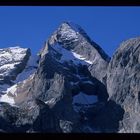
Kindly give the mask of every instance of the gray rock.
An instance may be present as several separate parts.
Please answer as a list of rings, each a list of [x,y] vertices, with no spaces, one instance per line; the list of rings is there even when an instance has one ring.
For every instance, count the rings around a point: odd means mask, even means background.
[[[7,132],[26,132],[30,133],[39,132],[55,132],[59,133],[82,132],[87,132],[84,127],[85,121],[83,118],[86,118],[82,114],[75,112],[72,104],[73,96],[77,94],[81,91],[88,95],[92,94],[96,94],[99,96],[99,100],[105,102],[107,97],[105,85],[105,79],[103,82],[103,79],[106,73],[106,67],[109,61],[109,57],[105,53],[96,43],[90,40],[90,39],[81,27],[76,25],[72,23],[65,22],[58,28],[48,40],[45,44],[44,48],[40,52],[40,58],[38,67],[36,72],[31,76],[27,79],[22,82],[17,83],[13,94],[11,90],[7,93],[6,93],[8,97],[13,98],[15,103],[11,106],[10,104],[0,102],[1,106],[0,105],[1,112],[0,114],[1,120],[6,120],[1,123],[0,129]],[[20,72],[24,70],[30,55],[30,50],[26,49],[24,52],[23,56],[20,60],[16,60],[16,57],[11,59],[12,55],[8,59],[4,64],[9,64],[21,62],[12,69],[4,75],[4,83],[14,80]],[[96,65],[98,71],[103,64],[103,68],[101,73],[97,75],[96,68],[92,67]],[[4,49],[6,50],[1,50],[3,55],[3,51],[8,52],[12,50]],[[10,78],[11,75],[15,77]],[[0,63],[2,64],[5,59]],[[1,73],[4,71],[1,69]],[[97,65],[97,61],[99,62]]]
[[[110,60],[110,57],[103,51],[101,47],[91,40],[85,32],[80,26],[70,22],[65,22],[60,25],[60,26],[52,35],[49,39],[48,42],[48,46],[41,50],[41,56],[42,56],[47,53],[48,53],[48,48],[51,46],[55,49],[60,45],[65,49],[80,55],[86,59],[87,60],[91,62],[90,65],[87,63],[84,64],[87,65],[88,69],[92,76],[99,80],[100,81],[105,84],[106,80],[106,72],[108,64]],[[57,52],[53,50],[52,54],[56,60],[59,60],[61,57],[61,53],[59,52],[58,54]],[[73,67],[75,67],[74,65]]]
[[[109,96],[109,100],[113,100],[113,101],[121,106],[124,110],[124,116],[122,121],[121,124],[120,132],[126,132],[131,133],[136,132],[140,132],[139,126],[140,118],[139,114],[140,114],[139,104],[140,84],[140,59],[139,61],[140,55],[140,39],[139,37],[137,38],[133,38],[126,41],[122,43],[113,56],[111,60],[108,68],[107,77],[107,88]]]
[[[32,127],[25,127],[29,129],[26,130],[26,131],[30,130],[40,132],[63,132],[62,126],[63,127],[64,126],[59,124],[60,120],[64,120],[75,124],[78,120],[78,114],[73,110],[72,103],[72,98],[71,87],[68,81],[68,79],[72,79],[73,78],[72,74],[61,65],[48,53],[44,57],[40,59],[39,66],[36,72],[33,76],[29,78],[25,81],[18,84],[17,87],[16,92],[17,96],[14,97],[15,103],[19,108],[19,112],[18,113],[13,111],[13,112],[17,117],[13,123],[15,127],[19,126],[23,128],[19,129],[19,130],[24,131],[23,126],[30,125],[28,126],[33,125]],[[70,128],[69,132],[70,131],[71,131],[75,128]],[[38,109],[38,104],[40,105],[41,103],[41,108],[39,107]],[[34,102],[38,99],[39,103]],[[24,114],[26,111],[26,115]]]
[[[11,82],[14,81],[19,73],[21,73],[24,69],[31,54],[30,49],[23,48],[17,47],[12,47],[10,48],[0,49],[0,85],[8,84],[10,85],[14,84]],[[1,87],[2,89],[2,86]]]
[[[73,122],[66,121],[64,120],[60,120],[60,127],[64,133],[70,133],[72,130],[72,125],[71,127],[72,123]]]

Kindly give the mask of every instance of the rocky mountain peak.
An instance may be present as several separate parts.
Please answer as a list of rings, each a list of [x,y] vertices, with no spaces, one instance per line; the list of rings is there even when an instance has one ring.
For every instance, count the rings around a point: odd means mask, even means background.
[[[70,39],[71,40],[75,40],[76,42],[76,38],[77,40],[79,35],[80,37],[80,35],[84,37],[84,39],[90,43],[97,51],[101,56],[102,57],[106,60],[109,61],[110,59],[110,57],[106,54],[102,48],[93,41],[92,40],[81,26],[77,24],[70,21],[69,22],[65,21],[67,22],[63,22],[60,26],[59,25],[58,32],[60,32],[60,34],[64,36],[64,38],[68,40]]]
[[[44,47],[41,51],[40,54],[42,58],[45,54],[49,53],[49,55],[58,62],[67,66],[71,67],[75,67],[75,66],[79,67],[81,65],[86,65],[86,66],[89,70],[92,76],[96,78],[102,82],[105,83],[106,72],[106,68],[110,60],[110,57],[103,51],[101,47],[91,40],[82,28],[78,25],[71,22],[63,22],[58,28],[50,37],[46,42]],[[100,73],[98,72],[99,70],[100,68]]]
[[[62,23],[60,26],[45,43],[44,48],[40,51],[40,55],[39,64],[35,73],[23,81],[22,81],[7,89],[6,94],[2,95],[0,99],[1,102],[10,104],[13,108],[17,107],[20,108],[18,113],[22,115],[14,121],[14,125],[20,122],[20,125],[24,125],[25,122],[30,123],[30,115],[35,116],[35,119],[43,119],[44,114],[39,113],[37,112],[42,112],[42,107],[48,115],[48,119],[43,127],[38,124],[38,130],[45,129],[45,131],[50,132],[51,128],[47,130],[47,127],[53,127],[53,131],[60,132],[76,132],[80,131],[80,127],[77,125],[82,125],[82,131],[86,131],[84,129],[85,126],[80,122],[79,117],[81,116],[80,113],[84,112],[91,108],[95,105],[106,100],[107,96],[105,85],[100,82],[95,73],[92,77],[92,73],[89,69],[90,66],[99,67],[104,64],[107,65],[108,61],[104,60],[98,52],[92,43],[87,40],[87,39],[81,32],[82,29],[80,27],[76,27],[71,23]],[[22,121],[24,118],[23,108],[27,113],[26,122]],[[97,76],[103,79],[104,75],[101,74]],[[87,131],[91,131],[89,127]],[[32,110],[28,110],[29,107]],[[55,115],[58,118],[54,118]],[[33,107],[30,106],[32,103]],[[102,70],[105,72],[105,69]],[[52,121],[49,120],[52,119]]]
[[[82,27],[72,22],[63,22],[57,29],[50,37],[47,42],[50,44],[48,45],[54,45],[56,42],[60,44],[66,49],[70,50],[74,50],[79,43],[80,40],[81,42],[80,41],[81,49],[83,45],[86,49],[86,44],[89,45],[90,45],[94,48],[96,52],[100,54],[102,58],[103,57],[106,61],[109,61],[110,59],[110,57],[103,51],[101,47],[91,40],[84,30],[83,31]]]
[[[31,55],[31,49],[16,47],[0,49],[0,119],[0,130],[8,132],[52,132],[67,133],[76,132],[85,133],[108,132],[140,132],[140,115],[139,117],[140,111],[139,107],[140,101],[140,75],[139,71],[140,67],[140,37],[136,38],[130,39],[122,43],[111,59],[102,49],[99,45],[92,41],[81,27],[71,22],[63,22],[49,38],[45,43],[38,56],[40,57]]]

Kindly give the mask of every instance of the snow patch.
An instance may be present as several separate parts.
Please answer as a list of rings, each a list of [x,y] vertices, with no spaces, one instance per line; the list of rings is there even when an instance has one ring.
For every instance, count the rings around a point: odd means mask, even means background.
[[[72,52],[74,57],[80,60],[83,60],[89,64],[93,64],[93,62],[89,60],[85,60],[87,59],[81,55],[78,54],[74,52]]]
[[[37,56],[30,56],[30,57],[24,70],[19,74],[17,76],[15,81],[11,81],[14,82],[16,85],[16,83],[24,81],[26,79],[32,75],[33,75],[36,70],[38,65],[37,62],[37,60],[40,58]],[[14,69],[16,65],[20,63],[21,62],[17,62],[10,64],[6,64],[2,66],[0,66],[0,71],[2,72],[3,70],[3,73],[0,73],[0,79],[3,80],[3,79],[2,77],[6,75],[9,75],[9,71],[10,72]],[[0,85],[0,92],[3,93],[7,92],[6,89],[7,91],[10,86],[5,84],[4,85]],[[19,50],[17,49],[19,47],[14,47],[15,50],[16,48],[18,52],[20,52],[21,48]]]
[[[9,94],[13,96],[17,96],[16,92],[17,88],[17,84],[13,85],[12,87],[8,88],[6,92],[8,93],[6,94]]]
[[[77,112],[79,111],[82,106],[87,106],[87,107],[97,102],[98,102],[98,97],[95,95],[86,95],[85,93],[81,92],[80,93],[74,96],[73,98],[73,102],[72,102],[74,110]],[[78,106],[75,104],[80,104]]]
[[[44,103],[49,105],[51,104],[54,104],[56,100],[57,99],[53,98],[49,100]]]
[[[0,86],[0,92],[5,95],[1,95],[0,100],[0,102],[5,102],[10,104],[13,105],[15,104],[14,98],[17,96],[17,83],[24,81],[23,82],[30,76],[33,76],[35,71],[36,71],[37,67],[38,66],[37,61],[39,58],[38,56],[30,56],[30,57],[24,70],[19,74],[18,75],[15,81],[12,81],[16,84],[12,86],[10,86],[5,84],[1,85]],[[10,71],[14,69],[16,65],[20,63],[20,60],[24,58],[26,54],[27,49],[25,49],[18,47],[10,47],[12,48],[0,49],[0,62],[4,63],[4,64],[0,66],[0,72],[1,70],[0,76],[2,76],[2,77],[7,74],[9,74]]]
[[[12,71],[15,67],[18,63],[19,65],[19,62],[15,62],[17,63],[7,64],[6,64],[2,66],[0,66],[0,71],[4,73],[0,74],[1,76],[8,75],[8,73]]]
[[[93,62],[89,60],[86,59],[86,58],[81,55],[77,54],[77,53],[66,49],[62,47],[57,43],[52,47],[56,52],[57,52],[62,55],[60,60],[57,60],[61,63],[67,62],[72,63],[78,65],[76,64],[88,65],[93,64]]]
[[[11,48],[1,49],[0,50],[0,66],[11,63],[12,62],[20,62],[22,58],[23,59],[24,58],[26,54],[27,48],[13,47],[9,47]]]
[[[0,79],[3,80],[3,77],[9,75],[16,67],[16,65],[20,64],[24,57],[26,56],[27,48],[21,48],[17,46],[18,47],[12,47],[8,48],[0,49],[0,77],[1,77]]]
[[[3,94],[0,98],[0,102],[5,102],[10,104],[11,105],[15,104],[14,98],[10,96],[9,97],[6,93],[4,96]]]
[[[5,102],[11,104],[9,105],[14,105],[15,104],[14,97],[18,96],[17,95],[16,91],[17,89],[17,84],[16,84],[11,87],[6,89],[8,90],[4,92],[7,94],[1,95],[0,100],[0,102]]]
[[[26,55],[26,53],[28,49],[26,48],[21,48],[18,46],[14,47],[12,47],[0,49],[0,79],[2,82],[3,84],[4,77],[7,76],[12,76],[12,74],[11,74],[14,69],[15,69],[17,65],[21,63],[21,61]],[[0,87],[0,91],[2,94],[6,92],[7,88],[11,87],[9,86],[11,85],[1,84]]]

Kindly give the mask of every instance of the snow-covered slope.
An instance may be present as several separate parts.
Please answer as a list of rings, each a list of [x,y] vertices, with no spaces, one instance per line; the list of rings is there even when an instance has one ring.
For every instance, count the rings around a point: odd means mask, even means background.
[[[0,75],[5,76],[3,75],[8,75],[9,73],[9,72],[13,70],[17,64],[21,63],[21,60],[24,59],[25,55],[26,57],[26,53],[27,49],[26,48],[14,47],[9,47],[11,48],[4,49],[0,49]]]
[[[11,48],[1,49],[0,50],[0,79],[1,77],[0,82],[0,92],[1,96],[0,98],[0,102],[6,102],[12,105],[14,105],[15,102],[14,99],[16,95],[17,97],[16,92],[18,83],[19,83],[25,80],[29,77],[36,71],[38,64],[37,62],[39,58],[38,57],[38,56],[33,55],[35,56],[30,55],[30,52],[28,52],[28,49],[19,47],[9,47]],[[14,75],[15,78],[13,79],[7,78],[9,79],[5,80],[5,77],[11,76],[9,75]],[[7,81],[10,81],[11,79],[12,84],[8,84]],[[18,71],[16,72],[16,74],[14,70]],[[21,69],[20,71],[18,70]]]
[[[12,86],[6,85],[7,84],[3,85],[0,85],[0,89],[3,94],[2,96],[1,94],[0,101],[0,102],[4,102],[8,103],[13,106],[14,104],[15,106],[15,99],[17,96],[17,87],[20,82],[26,82],[26,79],[32,76],[33,76],[33,75],[37,68],[38,64],[37,62],[38,58],[37,56],[30,56],[30,58],[25,68],[17,77],[15,81],[12,82],[16,83]]]
[[[17,84],[15,84],[15,85],[9,88],[8,87],[6,92],[5,90],[5,94],[0,97],[0,102],[5,102],[11,104],[9,105],[14,105],[15,104],[14,97],[14,96],[18,96],[16,94]]]
[[[17,75],[23,70],[27,62],[30,55],[30,49],[26,48],[22,48],[18,46],[16,47],[12,47],[8,48],[0,49],[0,85],[6,84],[11,85],[13,80],[15,80]]]
[[[21,48],[17,46],[18,47],[12,47],[1,49],[0,50],[0,66],[2,66],[13,62],[17,62],[17,63],[21,61],[25,56],[26,54],[27,48]]]

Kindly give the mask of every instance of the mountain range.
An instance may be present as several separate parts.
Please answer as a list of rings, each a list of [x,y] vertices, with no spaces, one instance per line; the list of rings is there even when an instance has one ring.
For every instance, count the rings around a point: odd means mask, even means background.
[[[140,101],[140,37],[132,38],[121,43],[116,51],[111,58],[106,53],[98,44],[91,40],[84,30],[77,24],[70,22],[63,22],[52,34],[45,42],[43,47],[37,55],[32,55],[30,48],[23,48],[18,46],[0,49],[0,131],[4,133],[16,133],[20,132],[25,133],[140,133],[140,107],[139,109]]]

